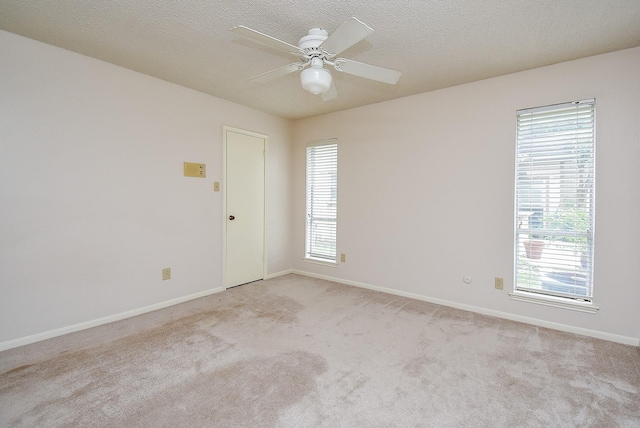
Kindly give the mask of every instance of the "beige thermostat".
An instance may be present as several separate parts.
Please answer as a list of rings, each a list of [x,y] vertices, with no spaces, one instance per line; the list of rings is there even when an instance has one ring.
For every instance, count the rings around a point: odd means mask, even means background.
[[[193,177],[206,178],[206,165],[197,163],[184,162],[184,176],[189,177]]]

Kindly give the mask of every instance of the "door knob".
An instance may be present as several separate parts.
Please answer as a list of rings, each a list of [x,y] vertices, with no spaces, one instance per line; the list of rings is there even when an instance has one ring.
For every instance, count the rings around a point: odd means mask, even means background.
[[[229,220],[234,220],[235,218],[235,216],[231,215],[229,216]]]

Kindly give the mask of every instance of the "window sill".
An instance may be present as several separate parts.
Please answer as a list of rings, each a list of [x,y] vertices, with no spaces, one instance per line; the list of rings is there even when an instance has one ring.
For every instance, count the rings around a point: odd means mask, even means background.
[[[331,267],[336,267],[338,266],[338,262],[333,262],[314,258],[306,257],[302,259],[305,262],[320,265]]]
[[[522,291],[514,291],[509,294],[512,300],[525,302],[560,308],[594,314],[600,309],[592,303],[594,302],[580,302],[565,298],[544,295]]]

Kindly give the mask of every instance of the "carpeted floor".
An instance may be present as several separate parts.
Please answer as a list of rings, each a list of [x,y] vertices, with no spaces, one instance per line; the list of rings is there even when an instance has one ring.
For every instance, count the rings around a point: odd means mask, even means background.
[[[627,427],[640,426],[640,352],[638,348],[574,335],[296,275],[291,275],[254,283],[141,316],[0,353],[0,427],[104,426],[115,427],[414,427],[539,427],[562,426]]]

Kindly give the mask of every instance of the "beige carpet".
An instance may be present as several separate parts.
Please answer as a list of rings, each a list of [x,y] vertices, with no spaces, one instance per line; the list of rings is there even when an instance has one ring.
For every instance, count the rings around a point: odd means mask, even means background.
[[[638,348],[587,338],[296,275],[251,284],[149,314],[0,353],[0,427],[104,426],[119,427],[353,427],[414,426],[459,427],[640,426],[640,352]]]

